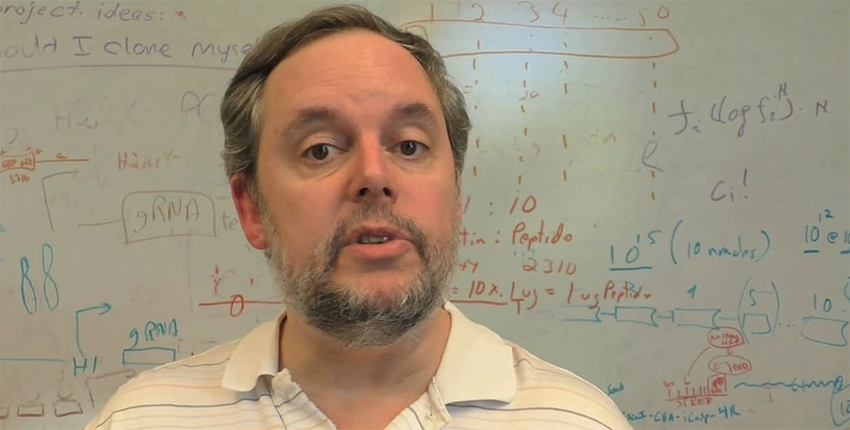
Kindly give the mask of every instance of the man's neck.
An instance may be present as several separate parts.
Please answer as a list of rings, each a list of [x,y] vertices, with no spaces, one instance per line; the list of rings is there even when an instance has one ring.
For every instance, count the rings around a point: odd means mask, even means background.
[[[379,393],[418,397],[427,390],[428,385],[438,369],[451,327],[451,317],[445,309],[440,308],[427,320],[390,345],[381,347],[343,348],[340,342],[331,336],[307,324],[301,315],[290,310],[281,326],[279,366],[287,368],[295,381],[312,397],[323,395],[369,398]]]

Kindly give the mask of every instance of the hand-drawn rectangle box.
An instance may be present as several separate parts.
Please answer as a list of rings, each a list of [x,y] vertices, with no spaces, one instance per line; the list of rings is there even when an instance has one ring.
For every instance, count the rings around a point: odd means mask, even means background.
[[[83,410],[81,404],[77,400],[73,399],[62,399],[54,402],[53,406],[54,412],[54,417],[63,417],[77,415],[83,415]]]
[[[12,156],[14,155],[6,155],[0,156],[0,173],[12,170],[25,170],[34,171],[36,163],[34,152],[30,151],[22,155]]]
[[[675,54],[679,49],[678,43],[670,30],[665,28],[595,27],[556,26],[480,20],[430,19],[401,23],[402,28],[426,38],[436,47],[444,59],[459,57],[478,57],[486,55],[546,55],[553,56],[634,60],[660,58]],[[457,43],[459,33],[468,39],[482,41],[475,45],[468,43]]]
[[[803,322],[801,330],[801,335],[806,339],[819,344],[838,347],[844,347],[848,345],[848,339],[844,332],[848,325],[848,321],[839,320],[837,319],[808,316],[801,319]]]
[[[19,404],[17,411],[17,417],[28,418],[36,418],[43,417],[45,413],[44,403],[38,403],[36,404]]]
[[[655,320],[657,309],[653,307],[643,306],[615,306],[615,318],[618,323],[623,322],[635,323],[655,327],[657,327],[657,323]]]
[[[162,365],[176,360],[176,349],[164,347],[146,347],[148,348],[126,349],[122,350],[122,364],[127,365]]]
[[[163,191],[140,191],[127,194],[122,201],[122,222],[124,229],[126,243],[130,243],[155,239],[185,236],[199,236],[216,237],[215,214],[215,207],[213,199],[205,194],[191,191],[165,190]]]
[[[679,327],[698,327],[712,329],[718,328],[715,321],[717,316],[721,310],[717,308],[675,308],[672,312],[672,320],[675,325]]]

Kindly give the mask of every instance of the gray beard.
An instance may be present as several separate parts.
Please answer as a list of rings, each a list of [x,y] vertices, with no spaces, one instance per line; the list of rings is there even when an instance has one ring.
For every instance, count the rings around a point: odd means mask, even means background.
[[[449,240],[431,241],[412,220],[394,214],[387,206],[362,205],[349,217],[342,219],[335,224],[329,237],[319,245],[302,267],[296,268],[289,262],[283,244],[284,238],[279,237],[273,221],[264,204],[260,204],[265,234],[270,245],[266,253],[273,276],[283,295],[284,302],[304,317],[307,323],[338,340],[346,348],[358,348],[370,346],[385,346],[393,343],[433,315],[448,299],[448,285],[453,273],[457,253],[459,222],[453,221],[453,235]],[[392,290],[391,296],[376,297],[347,285],[337,285],[330,280],[348,232],[366,220],[384,222],[408,234],[419,255],[421,268],[412,278]]]

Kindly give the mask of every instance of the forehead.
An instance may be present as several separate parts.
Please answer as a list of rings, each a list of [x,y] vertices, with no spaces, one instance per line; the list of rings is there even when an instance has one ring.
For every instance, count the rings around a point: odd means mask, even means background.
[[[398,44],[377,34],[363,30],[350,30],[322,37],[299,48],[277,66],[270,75],[263,90],[263,111],[275,115],[280,115],[319,105],[331,105],[344,112],[362,112],[365,107],[372,111],[388,110],[400,103],[420,103],[429,107],[442,116],[438,97],[424,69],[408,51]]]

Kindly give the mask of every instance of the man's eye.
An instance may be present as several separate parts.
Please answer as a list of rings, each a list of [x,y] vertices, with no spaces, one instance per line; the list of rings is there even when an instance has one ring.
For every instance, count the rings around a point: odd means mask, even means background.
[[[325,160],[329,156],[332,151],[337,149],[331,145],[327,144],[319,144],[308,148],[304,155],[306,157],[313,160],[320,161]]]
[[[427,148],[422,144],[415,141],[403,141],[399,146],[399,151],[404,155],[409,157],[415,155],[418,148],[420,153]]]

